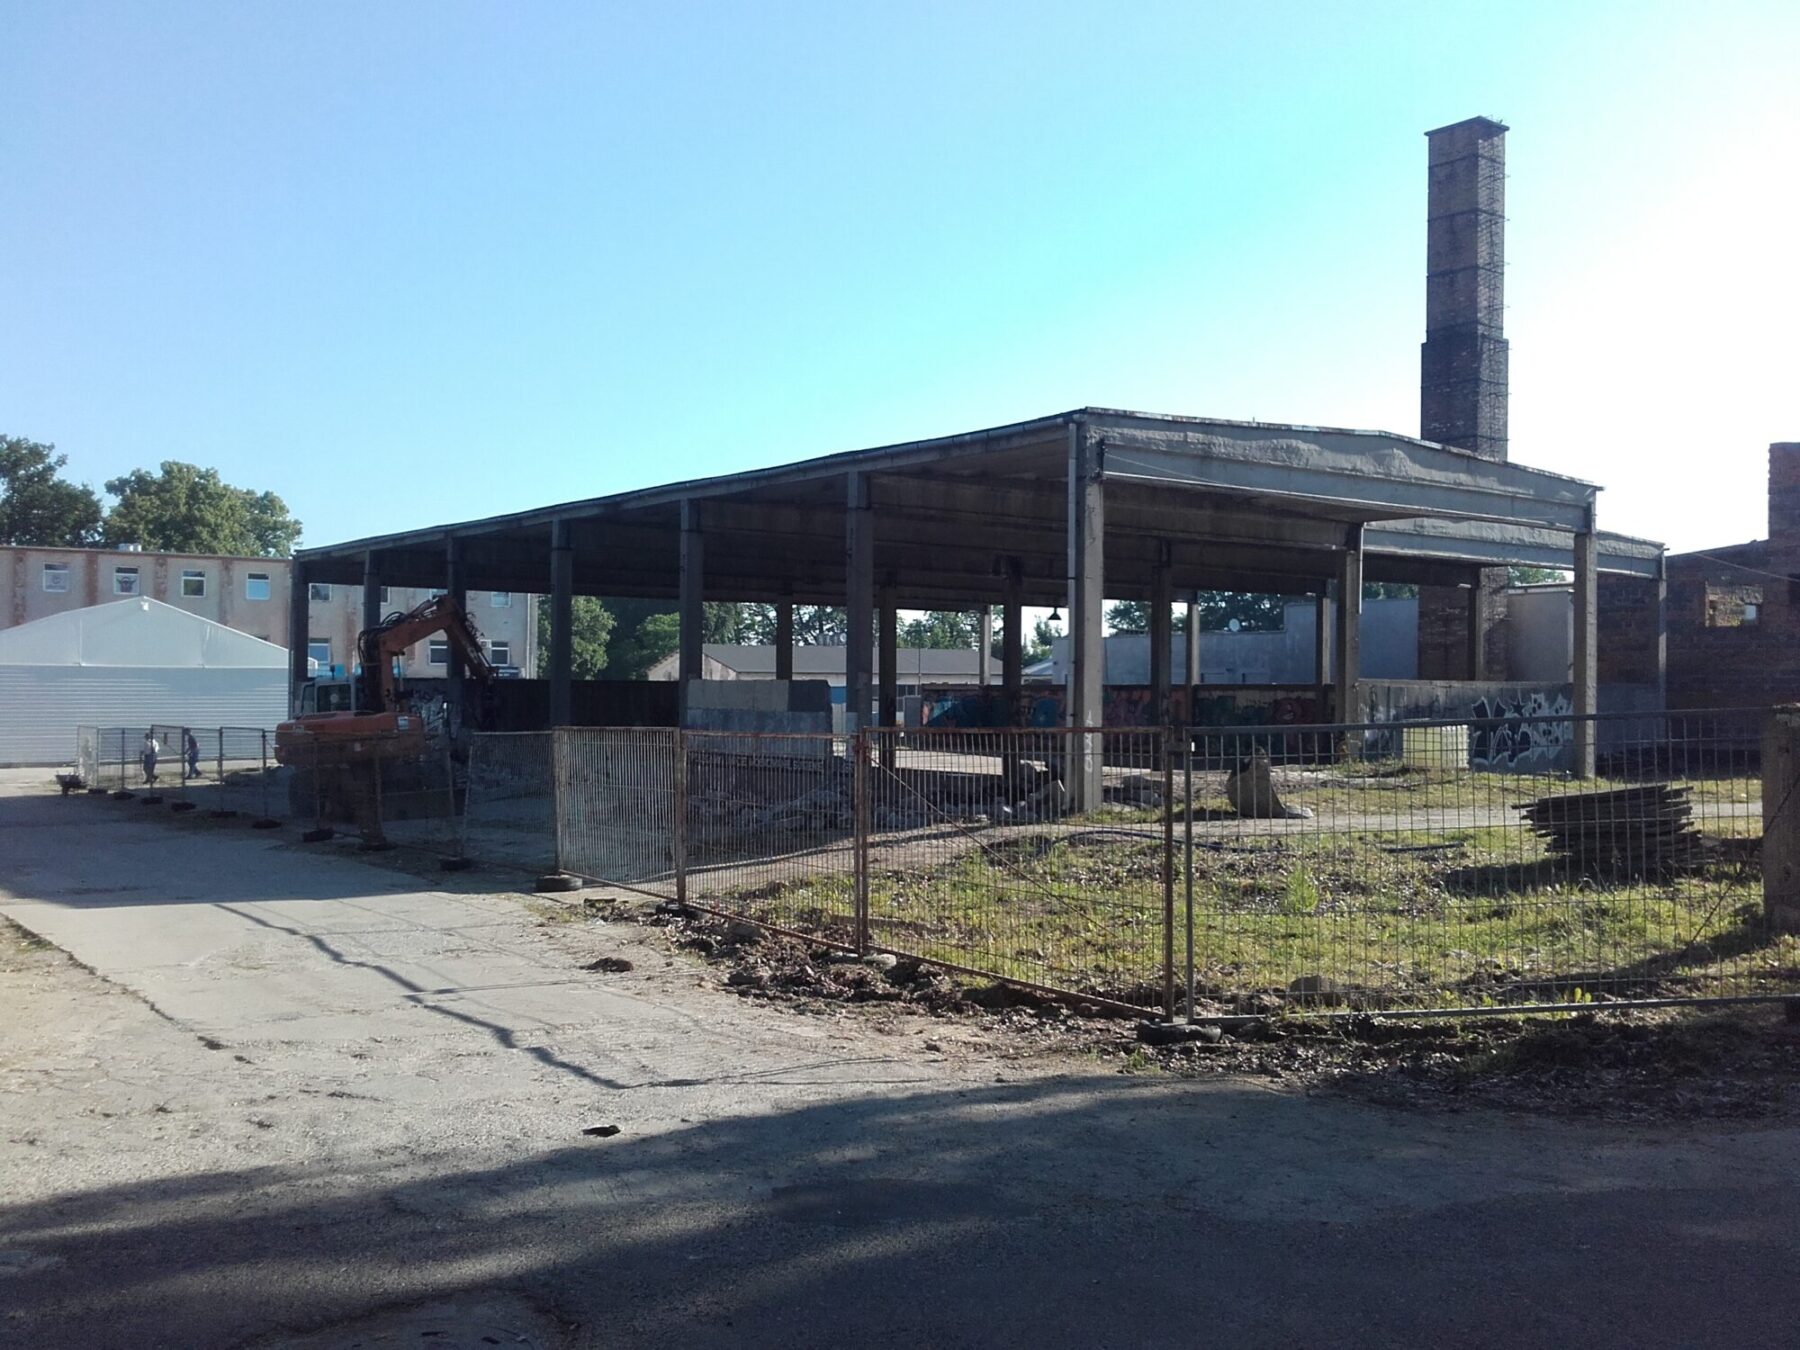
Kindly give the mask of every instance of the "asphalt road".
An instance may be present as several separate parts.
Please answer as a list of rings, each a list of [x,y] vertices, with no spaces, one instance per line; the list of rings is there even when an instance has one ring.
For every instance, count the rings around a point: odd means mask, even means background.
[[[1800,1231],[1796,1130],[1586,1125],[1480,1113],[1413,1115],[1239,1081],[1185,1082],[1110,1074],[1093,1062],[999,1061],[957,1027],[914,1019],[816,1018],[743,1003],[635,926],[557,923],[518,894],[434,890],[395,870],[127,802],[39,795],[33,775],[0,778],[0,913],[70,954],[13,950],[0,973],[0,1341],[22,1346],[840,1346],[1790,1345],[1800,1307],[1791,1265]],[[602,954],[634,961],[622,975],[581,969]]]

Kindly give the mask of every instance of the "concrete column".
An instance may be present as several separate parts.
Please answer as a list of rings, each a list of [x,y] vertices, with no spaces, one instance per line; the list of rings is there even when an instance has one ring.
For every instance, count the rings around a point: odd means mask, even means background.
[[[878,650],[877,654],[878,704],[876,725],[883,728],[892,728],[898,725],[899,717],[897,686],[899,673],[897,607],[892,583],[882,586],[877,603]],[[886,768],[893,768],[895,760],[895,738],[890,735],[882,738],[880,762]]]
[[[288,621],[290,715],[299,715],[300,691],[309,679],[308,664],[308,646],[310,638],[310,588],[306,565],[297,559],[290,564],[290,589]]]
[[[1171,670],[1173,641],[1172,622],[1173,593],[1171,573],[1172,561],[1170,545],[1165,541],[1159,545],[1158,558],[1153,575],[1149,622],[1151,699],[1153,717],[1157,725],[1167,726],[1173,723]]]
[[[1590,510],[1587,528],[1574,536],[1572,669],[1575,755],[1572,770],[1577,778],[1591,778],[1595,771],[1595,724],[1589,719],[1597,710],[1597,541]]]
[[[870,717],[874,590],[874,525],[868,479],[860,472],[853,471],[846,476],[846,732],[853,735],[866,726]]]
[[[979,682],[985,694],[992,681],[992,659],[994,607],[990,605],[977,611],[976,620],[978,655],[977,670]]]
[[[1196,725],[1200,682],[1200,612],[1197,593],[1190,593],[1185,606],[1185,627],[1184,676],[1186,688],[1185,724],[1190,728]]]
[[[360,663],[362,659],[362,643],[361,634],[379,625],[384,617],[381,599],[381,585],[378,556],[372,549],[364,557],[360,630],[356,640],[355,660]],[[379,672],[364,669],[356,688],[359,693],[354,705],[360,708],[375,709],[381,680]]]
[[[704,539],[699,502],[682,501],[680,516],[678,630],[679,636],[678,667],[680,724],[687,725],[691,683],[704,677]]]
[[[364,555],[362,594],[362,628],[366,630],[378,626],[384,617],[381,596],[381,584],[377,554],[372,550]]]
[[[1666,551],[1659,555],[1655,588],[1655,604],[1657,613],[1654,661],[1658,694],[1658,706],[1666,710],[1668,706],[1668,595],[1667,556]]]
[[[1770,710],[1765,723],[1761,752],[1763,821],[1764,828],[1761,855],[1766,916],[1773,931],[1780,933],[1800,933],[1800,705],[1784,705]]]
[[[781,602],[775,607],[775,676],[777,680],[791,682],[793,678],[794,636],[794,606],[792,602]]]
[[[1340,556],[1337,583],[1338,602],[1334,610],[1335,636],[1333,659],[1333,675],[1335,683],[1334,718],[1340,722],[1355,722],[1360,708],[1357,687],[1360,676],[1360,624],[1363,583],[1363,528],[1359,525],[1351,527],[1345,550]]]
[[[1479,681],[1485,678],[1486,664],[1486,629],[1485,616],[1484,589],[1479,579],[1469,588],[1467,601],[1466,646],[1465,658],[1466,678],[1472,681]]]
[[[573,552],[567,521],[555,520],[551,530],[551,639],[549,683],[549,722],[551,727],[567,726],[572,722],[572,636]]]
[[[1072,578],[1070,707],[1073,735],[1070,750],[1070,777],[1066,784],[1072,795],[1075,811],[1095,810],[1102,802],[1103,737],[1098,733],[1104,718],[1104,503],[1102,455],[1085,422],[1076,422],[1070,427],[1068,470],[1071,510],[1068,524],[1074,569]]]
[[[1005,560],[1004,569],[1002,619],[1002,672],[1003,702],[1002,725],[1017,726],[1022,722],[1023,706],[1022,692],[1023,638],[1022,568],[1020,559],[1013,557]]]
[[[463,724],[466,673],[462,656],[457,644],[449,643],[446,670],[448,715],[447,719],[452,741],[460,736]],[[446,538],[445,553],[445,591],[461,613],[467,614],[467,590],[465,582],[461,545],[455,536]]]
[[[1319,688],[1322,701],[1324,688],[1330,681],[1331,618],[1332,606],[1331,586],[1335,583],[1329,583],[1315,595],[1314,633],[1315,683]]]

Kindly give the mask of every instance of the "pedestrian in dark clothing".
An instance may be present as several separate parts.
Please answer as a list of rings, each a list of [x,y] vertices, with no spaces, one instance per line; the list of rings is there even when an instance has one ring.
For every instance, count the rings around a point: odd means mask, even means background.
[[[199,760],[200,749],[196,738],[191,730],[185,730],[184,735],[184,749],[187,767],[186,772],[186,778],[196,778],[200,777]]]

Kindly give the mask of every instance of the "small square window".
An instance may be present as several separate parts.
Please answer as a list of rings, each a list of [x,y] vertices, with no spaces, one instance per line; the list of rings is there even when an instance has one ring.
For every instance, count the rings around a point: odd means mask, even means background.
[[[328,668],[332,665],[331,654],[331,644],[329,639],[309,638],[307,648],[308,658],[322,669]]]
[[[1758,602],[1745,602],[1743,609],[1742,620],[1743,625],[1751,625],[1758,622],[1760,606]]]
[[[448,660],[448,640],[434,639],[428,642],[427,653],[428,664],[435,666],[447,666]]]
[[[139,569],[135,567],[118,567],[114,569],[113,582],[114,593],[118,595],[134,596],[139,594]]]
[[[390,587],[382,586],[379,590],[380,603],[385,606],[390,602]]]
[[[511,664],[509,642],[495,642],[490,645],[489,652],[489,659],[491,664],[497,667]]]
[[[206,593],[206,576],[204,570],[188,569],[181,573],[181,595],[185,598],[197,598],[204,597]]]
[[[309,600],[313,602],[329,602],[332,597],[332,589],[330,584],[320,583],[309,583]]]
[[[42,575],[42,588],[45,592],[58,593],[66,593],[69,589],[69,568],[67,564],[55,563],[43,564]]]
[[[508,591],[495,591],[490,593],[490,601],[491,607],[500,608],[510,607],[512,603],[512,593]]]
[[[249,573],[246,578],[245,590],[246,599],[254,601],[268,601],[271,597],[271,582],[270,575],[266,573]]]

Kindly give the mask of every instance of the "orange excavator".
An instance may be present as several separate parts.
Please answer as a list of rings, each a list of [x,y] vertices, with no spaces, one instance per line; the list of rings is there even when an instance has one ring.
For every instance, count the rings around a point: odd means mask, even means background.
[[[397,612],[358,635],[357,645],[360,669],[354,677],[310,680],[302,689],[297,717],[277,727],[275,749],[279,763],[310,768],[338,768],[362,761],[419,758],[427,749],[427,719],[403,703],[395,670],[396,661],[414,643],[441,634],[459,654],[469,675],[485,684],[496,678],[496,671],[484,651],[478,634],[457,602],[446,593],[427,600],[409,611]]]

